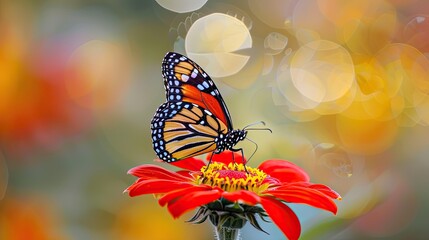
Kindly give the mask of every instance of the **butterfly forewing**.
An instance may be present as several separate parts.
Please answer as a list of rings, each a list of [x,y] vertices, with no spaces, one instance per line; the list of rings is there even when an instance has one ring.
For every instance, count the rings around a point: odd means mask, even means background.
[[[162,65],[162,74],[164,79],[164,83],[166,91],[167,102],[192,102],[203,108],[208,110],[212,113],[230,129],[233,129],[231,118],[229,112],[223,99],[212,79],[208,75],[201,67],[187,57],[177,53],[169,52],[164,58]]]
[[[153,146],[158,156],[163,160],[168,162],[177,161],[186,158],[199,155],[204,153],[213,152],[216,148],[215,139],[221,134],[226,134],[229,130],[224,123],[208,110],[196,104],[188,102],[167,102],[159,107],[151,123]]]
[[[162,72],[166,94],[167,102],[160,106],[152,120],[151,125],[153,147],[159,158],[167,162],[172,162],[210,152],[218,153],[228,149],[233,149],[236,143],[244,139],[246,135],[246,130],[233,130],[231,118],[225,103],[221,95],[212,80],[204,70],[191,60],[184,56],[177,53],[169,52],[164,58],[162,65]]]

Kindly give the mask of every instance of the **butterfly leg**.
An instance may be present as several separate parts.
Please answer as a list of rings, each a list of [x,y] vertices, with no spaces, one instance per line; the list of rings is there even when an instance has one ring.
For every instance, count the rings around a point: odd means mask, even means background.
[[[244,160],[244,153],[243,148],[235,149],[231,148],[231,151],[236,152],[240,151],[241,155],[243,159],[243,165],[245,170],[248,175],[249,173],[246,167],[246,162]],[[235,164],[234,156],[234,152],[233,155],[233,161]]]
[[[212,161],[213,156],[214,154],[218,154],[216,150],[215,151],[214,150],[210,156],[210,158],[206,168],[206,172],[209,167]]]

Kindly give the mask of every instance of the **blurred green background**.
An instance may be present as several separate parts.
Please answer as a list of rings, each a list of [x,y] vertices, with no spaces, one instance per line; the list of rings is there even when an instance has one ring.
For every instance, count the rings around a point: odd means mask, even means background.
[[[0,1],[0,239],[11,240],[114,239],[134,240],[213,239],[213,232],[209,224],[193,225],[186,223],[187,217],[175,220],[149,196],[131,198],[121,192],[136,179],[126,174],[128,169],[141,164],[152,163],[155,156],[150,139],[150,120],[157,107],[165,101],[160,62],[167,51],[174,51],[187,55],[203,67],[214,80],[228,105],[236,128],[262,120],[273,130],[272,134],[261,131],[250,132],[248,136],[259,144],[259,150],[249,164],[255,166],[263,160],[274,158],[287,159],[302,167],[310,174],[312,182],[327,184],[342,195],[337,216],[304,205],[292,204],[303,226],[302,239],[424,239],[428,237],[429,193],[427,189],[429,120],[429,2],[424,0],[273,0],[267,1],[159,0],[23,1]],[[285,238],[274,224],[263,224],[270,236],[246,226],[242,235],[245,240]],[[247,155],[253,152],[253,144],[240,143]]]

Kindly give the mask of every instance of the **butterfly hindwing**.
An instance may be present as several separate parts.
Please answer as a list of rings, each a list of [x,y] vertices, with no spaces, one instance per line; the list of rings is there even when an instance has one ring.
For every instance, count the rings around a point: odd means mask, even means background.
[[[208,110],[224,123],[229,129],[233,128],[230,115],[226,105],[219,91],[213,81],[205,71],[198,65],[187,57],[177,53],[170,52],[166,54],[162,63],[162,75],[163,75],[166,92],[167,102],[190,102],[196,104],[201,107]]]
[[[212,152],[216,149],[216,138],[221,134],[226,134],[229,130],[224,123],[208,110],[196,104],[188,102],[167,102],[159,107],[151,123],[152,138],[154,150],[161,159],[167,162],[171,162],[198,155],[205,153]]]

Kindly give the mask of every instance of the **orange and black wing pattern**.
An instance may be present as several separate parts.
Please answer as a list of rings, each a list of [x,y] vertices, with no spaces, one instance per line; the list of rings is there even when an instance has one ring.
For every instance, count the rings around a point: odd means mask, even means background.
[[[178,101],[180,102],[169,102],[165,103],[159,107],[152,121],[151,125],[153,146],[156,153],[161,160],[168,162],[172,162],[210,152],[212,152],[217,148],[216,140],[219,136],[227,134],[228,130],[226,125],[209,111],[194,103]]]
[[[167,102],[190,102],[210,111],[214,116],[222,121],[230,130],[233,129],[232,122],[228,109],[221,95],[213,81],[205,71],[198,65],[187,57],[178,53],[170,52],[165,55],[162,64],[162,73],[164,80],[164,84],[166,91]]]

